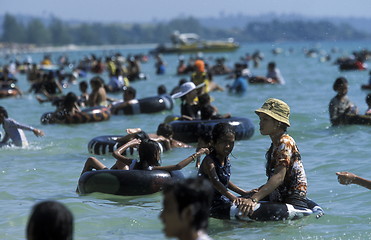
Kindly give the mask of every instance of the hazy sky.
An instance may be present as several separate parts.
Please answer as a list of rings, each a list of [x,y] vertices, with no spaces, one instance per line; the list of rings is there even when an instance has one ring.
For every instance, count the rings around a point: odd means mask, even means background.
[[[279,14],[289,14],[293,13],[308,16],[322,16],[361,17],[371,18],[371,0],[257,0],[253,1],[249,0],[185,0],[181,1],[177,0],[134,0],[130,1],[126,0],[0,0],[0,14],[8,13],[13,14],[28,14],[36,16],[48,16],[52,14],[57,17],[64,20],[72,19],[79,20],[114,22],[129,22],[159,20],[166,20],[181,16],[208,17],[216,17],[223,13],[226,15],[232,14],[257,15],[273,12]]]

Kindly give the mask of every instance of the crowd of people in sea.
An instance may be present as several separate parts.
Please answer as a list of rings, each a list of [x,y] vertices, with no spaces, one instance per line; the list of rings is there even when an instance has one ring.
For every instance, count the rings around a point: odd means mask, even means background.
[[[160,215],[166,236],[181,239],[211,239],[207,234],[208,218],[249,220],[267,220],[263,214],[269,210],[269,203],[289,204],[299,209],[311,209],[307,197],[307,180],[302,159],[296,141],[286,132],[290,125],[290,108],[286,102],[276,98],[269,98],[255,112],[259,118],[259,129],[261,134],[271,139],[271,145],[265,154],[267,182],[261,186],[251,190],[242,189],[231,181],[231,163],[230,156],[234,146],[236,135],[232,125],[223,122],[215,125],[212,131],[199,137],[196,152],[174,165],[161,166],[161,149],[193,147],[174,138],[171,125],[165,122],[159,124],[157,133],[148,134],[140,128],[127,129],[127,134],[116,141],[124,143],[113,152],[115,162],[110,169],[123,170],[158,170],[171,171],[180,170],[194,162],[198,170],[198,177],[168,183],[163,190],[163,210]],[[50,103],[56,107],[51,116],[58,123],[64,123],[66,116],[73,116],[84,108],[102,106],[108,108],[111,114],[116,114],[122,109],[138,102],[135,89],[131,83],[148,77],[141,69],[141,64],[148,62],[150,58],[144,54],[124,56],[118,53],[103,58],[93,55],[84,58],[74,64],[70,62],[67,55],[59,56],[57,63],[53,63],[51,55],[46,54],[40,64],[32,63],[32,58],[22,63],[12,61],[0,68],[0,98],[21,96],[25,93],[17,85],[17,74],[26,74],[30,87],[26,94],[33,94],[40,104]],[[164,85],[158,86],[158,95],[167,95],[174,99],[181,99],[181,113],[175,118],[182,121],[228,119],[232,114],[221,114],[216,106],[212,106],[210,93],[214,91],[227,91],[231,94],[246,94],[248,84],[285,84],[285,79],[274,61],[267,63],[267,72],[265,76],[254,76],[249,67],[249,62],[253,60],[253,66],[257,68],[264,56],[258,51],[253,54],[244,56],[231,67],[226,66],[224,58],[215,58],[215,65],[211,65],[201,56],[191,57],[187,65],[184,56],[180,57],[176,72],[180,79],[179,84],[168,92]],[[27,227],[27,239],[73,239],[73,215],[67,207],[57,201],[45,201],[36,204],[32,211]],[[347,97],[348,81],[344,76],[334,80],[333,89],[336,93],[329,103],[330,122],[334,126],[349,124],[371,124],[371,93],[365,98],[369,109],[363,114],[359,114],[357,107]],[[45,136],[42,130],[18,122],[8,115],[7,106],[0,106],[0,123],[3,127],[4,134],[0,142],[0,147],[9,146],[26,147],[28,142],[23,130],[31,131],[37,136]],[[371,181],[349,172],[336,172],[340,184],[356,184],[371,189]],[[81,174],[95,170],[109,169],[95,157],[89,157],[82,168]],[[155,55],[155,72],[160,75],[166,73],[166,63],[161,55]],[[222,75],[234,80],[232,84],[223,87],[213,81],[214,75]],[[139,159],[134,159],[122,153],[133,147],[138,148]],[[79,84],[80,94],[65,91],[72,84]],[[119,92],[123,94],[123,99],[111,99],[107,93]],[[88,73],[96,74],[88,82],[84,80]],[[108,81],[103,80],[101,73],[108,72]]]

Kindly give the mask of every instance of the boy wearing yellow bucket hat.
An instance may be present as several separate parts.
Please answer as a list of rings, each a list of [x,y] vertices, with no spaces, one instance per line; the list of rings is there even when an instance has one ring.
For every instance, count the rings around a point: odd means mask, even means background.
[[[293,138],[285,132],[290,125],[289,117],[290,113],[290,107],[284,101],[277,99],[271,98],[266,100],[262,107],[254,111],[260,117],[260,131],[262,135],[269,135],[272,141],[271,145],[265,156],[267,160],[266,167],[266,174],[269,180],[261,187],[249,198],[243,200],[242,204],[239,205],[239,209],[245,216],[253,214],[255,205],[261,200],[279,203],[287,203],[295,206],[307,208],[306,194],[307,190],[307,180],[306,176],[298,148]]]

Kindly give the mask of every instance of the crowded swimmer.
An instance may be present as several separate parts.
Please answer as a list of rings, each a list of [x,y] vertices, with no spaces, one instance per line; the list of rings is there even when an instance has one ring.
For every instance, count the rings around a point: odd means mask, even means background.
[[[4,136],[0,142],[0,147],[13,145],[19,147],[26,147],[28,146],[28,142],[23,130],[31,131],[33,132],[35,136],[44,136],[44,132],[42,130],[29,126],[18,123],[18,122],[11,118],[9,118],[7,110],[4,107],[0,106],[0,124],[2,124],[5,135]]]
[[[368,116],[368,109],[365,115],[360,115],[358,108],[355,104],[351,102],[347,94],[348,92],[348,80],[344,77],[338,77],[335,81],[333,85],[333,90],[337,92],[336,96],[332,98],[329,104],[329,110],[331,125],[336,126],[350,124],[354,124],[371,125],[371,119],[369,114]],[[366,102],[368,106],[369,110],[371,105],[370,100],[367,95]]]
[[[162,143],[160,144],[166,148],[163,150],[169,150],[173,148],[188,148],[193,147],[185,143],[180,141],[173,138],[174,133],[171,125],[166,123],[160,123],[157,128],[156,134],[152,133],[148,134],[148,138],[157,142]],[[138,135],[142,135],[143,136],[138,138],[140,138],[147,137],[146,133],[141,130],[143,129],[138,128],[135,128],[131,129],[127,129],[126,132],[129,133],[125,136],[116,140],[119,142],[127,142],[127,141],[137,137]]]
[[[251,84],[257,83],[274,84],[285,84],[285,81],[280,71],[276,66],[276,63],[274,62],[269,62],[267,66],[267,71],[266,76],[253,76],[248,79]]]
[[[115,164],[109,169],[124,170],[160,170],[171,171],[180,170],[192,162],[196,161],[197,157],[210,151],[206,148],[201,148],[195,153],[186,158],[175,165],[161,166],[161,151],[159,146],[157,142],[152,140],[147,137],[143,137],[142,139],[135,138],[117,149],[113,154],[113,156],[116,160]],[[94,157],[89,157],[86,161],[82,170],[81,175],[88,171],[108,169],[104,164]],[[123,155],[121,154],[131,147],[138,147],[139,160],[136,160]],[[78,188],[76,191],[78,192]]]

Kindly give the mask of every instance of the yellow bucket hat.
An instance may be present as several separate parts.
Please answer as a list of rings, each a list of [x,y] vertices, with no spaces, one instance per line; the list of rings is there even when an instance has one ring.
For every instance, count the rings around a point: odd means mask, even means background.
[[[265,102],[262,106],[262,107],[256,110],[255,113],[259,115],[259,113],[264,113],[278,121],[282,122],[290,126],[289,118],[290,112],[290,108],[286,103],[281,100],[273,98],[268,98]]]

